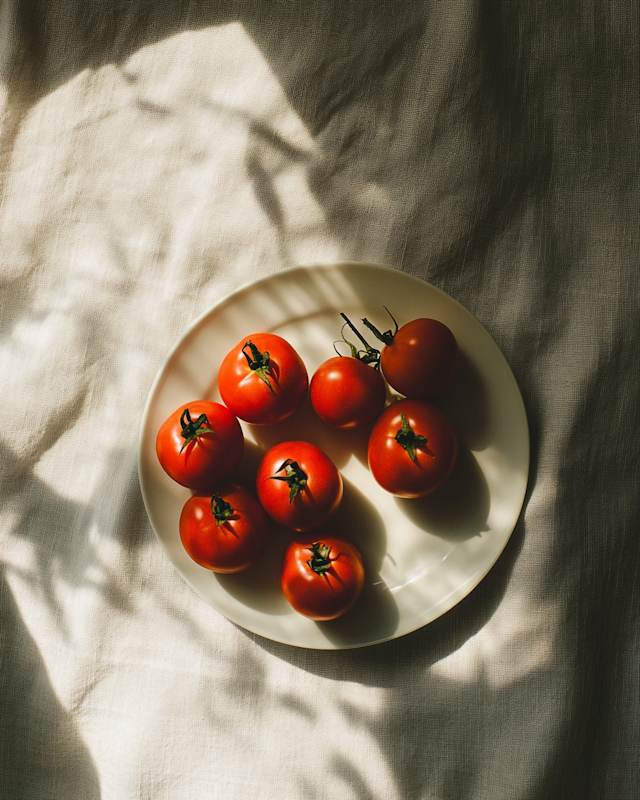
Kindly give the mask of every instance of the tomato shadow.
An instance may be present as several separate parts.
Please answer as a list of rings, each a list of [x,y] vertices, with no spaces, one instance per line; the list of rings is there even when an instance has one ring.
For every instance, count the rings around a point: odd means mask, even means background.
[[[211,573],[211,578],[219,583],[227,593],[246,606],[270,615],[281,615],[289,613],[290,608],[281,593],[279,579],[282,560],[284,551],[292,536],[292,532],[270,520],[269,531],[271,539],[266,551],[260,560],[250,568],[239,573],[229,574]],[[266,449],[245,438],[243,456],[239,466],[229,478],[248,489],[256,496],[256,477],[258,468]]]
[[[396,632],[399,621],[399,611],[393,596],[379,574],[367,571],[367,582],[359,599],[354,607],[342,617],[331,621],[316,623],[328,640],[336,645],[347,648],[354,648],[387,640]]]
[[[253,442],[245,437],[243,455],[240,464],[230,477],[230,479],[244,486],[250,490],[255,494],[256,490],[256,478],[259,465],[266,451],[265,448]]]
[[[452,384],[438,400],[438,404],[452,422],[461,441],[474,450],[484,450],[490,442],[490,423],[487,405],[488,401],[488,395],[481,375],[477,368],[462,350],[460,350],[458,368]]]
[[[387,548],[386,526],[374,504],[349,481],[345,479],[343,500],[339,510],[331,520],[318,530],[318,538],[330,532],[354,543],[362,554],[365,567],[365,586],[358,602],[343,618],[329,622],[317,623],[329,641],[342,645],[355,646],[388,638],[395,632],[399,619],[396,602],[379,575]],[[212,573],[212,577],[235,599],[247,606],[269,615],[281,615],[294,613],[283,596],[280,586],[281,567],[285,549],[295,534],[286,528],[272,525],[273,539],[262,559],[249,569],[241,573],[226,575]]]
[[[362,554],[365,567],[365,584],[362,594],[353,608],[342,617],[332,621],[316,623],[327,639],[333,644],[343,647],[356,647],[392,637],[399,623],[399,613],[396,601],[380,574],[387,549],[386,526],[382,517],[372,502],[350,482],[345,480],[343,501],[338,512],[327,527],[354,543]]]
[[[273,426],[248,426],[248,430],[258,446],[266,450],[284,441],[300,440],[310,442],[322,450],[333,462],[340,471],[354,455],[362,464],[367,464],[367,447],[372,424],[356,430],[338,430],[324,423],[315,412],[308,396],[298,411],[285,421]]]
[[[451,542],[460,542],[481,534],[489,530],[487,522],[490,506],[490,493],[486,479],[471,450],[461,443],[454,472],[444,485],[432,495],[416,499],[395,498],[402,513],[418,527],[428,533]]]
[[[271,616],[278,616],[290,613],[291,609],[283,595],[280,586],[281,567],[285,549],[293,537],[293,532],[271,523],[270,528],[271,540],[265,553],[259,561],[247,570],[233,574],[220,574],[212,573],[212,578],[222,586],[227,593],[246,606]]]

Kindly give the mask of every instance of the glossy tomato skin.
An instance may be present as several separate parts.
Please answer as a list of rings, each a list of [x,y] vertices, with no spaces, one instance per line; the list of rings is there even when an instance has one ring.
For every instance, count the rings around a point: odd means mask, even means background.
[[[193,401],[178,408],[160,427],[156,441],[156,452],[161,465],[171,478],[185,487],[197,490],[212,487],[231,474],[241,462],[244,445],[244,436],[239,422],[229,409],[219,403],[208,401]],[[184,447],[185,439],[181,436],[182,426],[180,420],[187,408],[194,423],[201,414],[206,414],[209,425],[214,434],[207,433],[198,436]]]
[[[425,399],[434,397],[442,392],[451,384],[457,367],[458,357],[458,347],[455,337],[449,328],[437,319],[421,318],[407,323],[401,327],[395,335],[392,343],[382,349],[380,362],[382,371],[389,384],[398,392],[406,397]]]
[[[229,504],[234,511],[229,518],[217,525],[211,506],[211,495],[194,495],[184,504],[179,523],[180,536],[184,547],[191,558],[203,567],[219,573],[234,573],[242,571],[256,563],[265,552],[270,539],[268,518],[257,499],[248,489],[232,483],[225,483],[216,488],[216,494]]]
[[[310,531],[323,525],[338,509],[342,500],[343,490],[343,483],[341,475],[329,457],[313,444],[303,441],[289,441],[275,445],[265,454],[258,468],[256,483],[257,495],[266,512],[279,524],[298,532]],[[305,475],[307,482],[291,500],[291,488],[285,481],[278,479],[286,474],[281,467],[287,461],[296,462]]]
[[[442,411],[434,405],[422,400],[402,399],[388,406],[373,426],[368,445],[368,455],[369,467],[374,478],[382,488],[394,495],[406,498],[416,498],[428,495],[440,488],[450,476],[454,468],[458,451],[458,440],[451,424]],[[395,438],[403,424],[402,413],[413,432],[426,438],[426,443],[415,447],[416,462],[412,460],[409,454]]]
[[[241,419],[256,425],[275,425],[290,416],[303,404],[308,392],[308,375],[304,363],[293,347],[284,339],[276,334],[256,333],[242,339],[224,358],[218,374],[218,383],[221,396],[225,404]],[[266,374],[269,384],[262,379],[256,370],[251,369],[245,353],[250,356],[249,341],[262,353],[269,352],[269,368]]]
[[[314,410],[323,422],[335,428],[346,430],[365,426],[372,423],[383,409],[386,397],[385,381],[378,370],[353,357],[345,356],[337,356],[327,360],[315,371],[310,384],[310,397]]]
[[[340,617],[352,608],[358,599],[363,589],[365,574],[362,557],[357,548],[352,544],[330,532],[321,532],[296,537],[289,545],[284,555],[281,583],[283,594],[295,611],[311,619],[318,621],[328,621]],[[322,575],[315,573],[307,563],[312,557],[311,547],[315,544],[325,544],[329,550],[330,568]]]

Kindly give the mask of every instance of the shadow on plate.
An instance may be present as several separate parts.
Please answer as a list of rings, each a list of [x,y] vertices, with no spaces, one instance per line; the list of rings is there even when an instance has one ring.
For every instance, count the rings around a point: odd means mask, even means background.
[[[460,351],[458,368],[453,383],[445,393],[439,398],[438,403],[452,422],[461,441],[465,442],[469,447],[475,450],[482,450],[488,446],[490,438],[490,423],[487,406],[488,402],[487,392],[481,375],[478,369],[464,353]]]
[[[220,574],[212,573],[212,577],[224,588],[226,592],[244,605],[268,615],[276,616],[288,614],[291,610],[282,593],[280,583],[281,564],[285,550],[293,535],[287,529],[271,524],[272,539],[266,552],[259,562],[243,572],[232,574]]]
[[[356,606],[343,618],[328,623],[318,623],[330,642],[351,646],[387,638],[394,634],[400,616],[395,601],[383,582],[379,574],[387,548],[386,526],[374,504],[348,480],[344,479],[344,492],[342,504],[334,517],[317,532],[320,541],[324,532],[331,532],[353,542],[362,553],[366,576],[365,588]],[[281,592],[280,583],[281,567],[285,549],[296,534],[280,526],[273,526],[273,540],[263,558],[249,570],[232,575],[211,574],[227,592],[240,602],[265,614],[278,615],[293,613]]]
[[[433,494],[419,499],[410,499],[396,498],[396,502],[403,514],[418,527],[431,534],[451,542],[460,542],[478,535],[488,530],[487,520],[490,508],[490,494],[486,479],[472,452],[465,446],[461,444],[456,465],[451,476],[444,486]]]
[[[360,598],[354,607],[344,616],[332,621],[316,623],[328,640],[336,645],[344,647],[357,647],[388,639],[394,635],[399,622],[399,612],[395,599],[378,573],[371,574],[369,570],[366,584]]]
[[[371,425],[355,430],[341,430],[335,429],[321,421],[313,409],[309,395],[301,408],[292,416],[278,425],[270,426],[249,426],[251,433],[258,445],[267,450],[280,442],[299,440],[312,442],[329,456],[338,469],[343,469],[353,454],[363,464],[367,464],[367,448]]]

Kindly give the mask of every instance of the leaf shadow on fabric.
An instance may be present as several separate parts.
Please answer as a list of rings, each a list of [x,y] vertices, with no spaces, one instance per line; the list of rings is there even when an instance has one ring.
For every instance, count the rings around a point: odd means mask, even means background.
[[[35,568],[26,572],[18,569],[21,579],[37,588],[43,595],[51,611],[58,619],[62,631],[65,631],[65,618],[57,598],[55,587],[58,580],[75,587],[83,586],[95,588],[110,605],[126,611],[130,606],[129,597],[121,576],[113,573],[104,562],[90,532],[103,514],[108,519],[116,506],[119,519],[115,521],[114,531],[121,535],[120,544],[131,553],[148,542],[148,525],[144,518],[144,510],[137,486],[133,481],[123,480],[123,491],[127,492],[113,505],[113,497],[99,487],[97,494],[89,503],[79,503],[62,497],[33,475],[25,474],[23,466],[14,463],[21,488],[16,492],[6,491],[15,483],[6,481],[0,494],[6,509],[15,508],[14,532],[17,537],[27,540],[33,548]],[[0,443],[0,454],[4,468],[4,478],[10,471],[12,457]],[[120,452],[113,455],[122,472],[125,460]],[[129,462],[135,479],[136,469],[135,458]],[[67,535],[70,529],[74,532],[73,538]]]
[[[0,595],[3,614],[3,638],[13,646],[3,646],[1,662],[0,703],[2,710],[0,717],[0,738],[3,768],[0,780],[0,796],[8,798],[41,797],[44,787],[48,796],[64,798],[68,800],[98,800],[101,796],[98,774],[88,749],[83,743],[71,716],[56,697],[41,656],[23,621],[3,574],[0,586]]]

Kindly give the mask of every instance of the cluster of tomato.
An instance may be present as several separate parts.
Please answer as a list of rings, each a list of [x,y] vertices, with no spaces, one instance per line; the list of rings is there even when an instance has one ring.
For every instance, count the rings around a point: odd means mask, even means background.
[[[450,385],[457,366],[458,346],[449,328],[437,320],[421,318],[382,333],[366,319],[362,321],[384,345],[381,351],[371,347],[344,314],[345,325],[361,340],[361,350],[343,337],[352,355],[331,357],[316,370],[309,384],[307,368],[290,343],[275,334],[259,333],[246,337],[224,357],[217,377],[223,404],[199,399],[180,407],[162,424],[155,443],[160,464],[173,480],[195,491],[182,510],[179,527],[184,549],[198,564],[216,572],[231,573],[247,569],[260,559],[269,545],[269,517],[296,534],[285,552],[281,580],[283,594],[296,611],[314,620],[336,619],[354,606],[364,586],[364,565],[357,547],[328,530],[317,533],[339,508],[344,490],[341,475],[327,455],[309,441],[284,441],[265,453],[257,470],[256,494],[228,479],[241,462],[245,440],[238,418],[254,425],[276,425],[296,413],[308,395],[318,417],[333,428],[348,430],[372,425],[368,447],[368,462],[373,477],[384,490],[401,497],[416,498],[435,492],[453,471],[458,447],[454,429],[440,409],[429,401]],[[403,397],[385,407],[387,395],[385,381]]]

